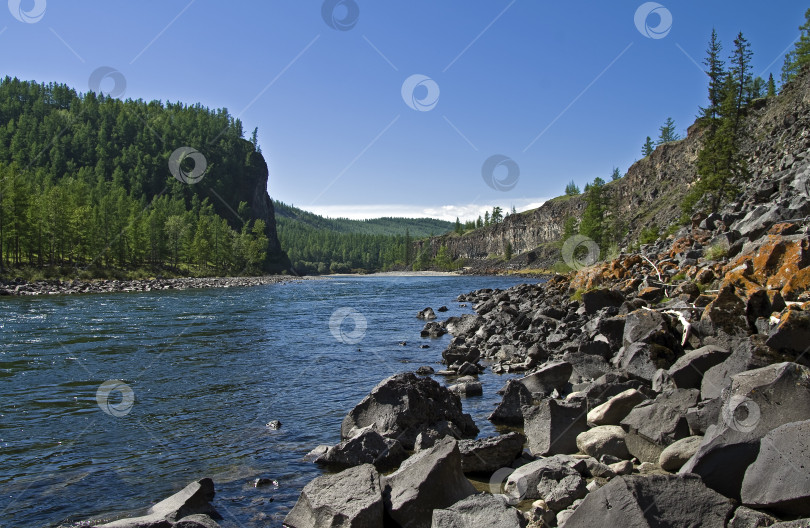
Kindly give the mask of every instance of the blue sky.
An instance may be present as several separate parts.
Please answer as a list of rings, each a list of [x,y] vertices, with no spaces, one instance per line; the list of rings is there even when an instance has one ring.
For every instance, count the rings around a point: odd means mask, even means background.
[[[98,67],[120,72],[103,78],[98,88],[108,92],[122,88],[114,79],[126,80],[123,98],[201,103],[212,108],[224,107],[243,121],[247,135],[258,126],[260,144],[270,167],[270,197],[332,217],[420,216],[471,219],[495,205],[523,210],[561,193],[570,179],[582,186],[598,176],[608,179],[614,165],[624,171],[639,157],[642,143],[671,115],[682,135],[705,100],[705,76],[699,69],[712,28],[716,27],[728,53],[738,30],[753,44],[755,73],[778,78],[785,52],[797,38],[809,3],[797,1],[662,1],[656,4],[635,0],[552,2],[537,0],[326,0],[227,2],[210,0],[102,1],[10,0],[8,10],[0,10],[0,74],[44,82],[63,82],[86,92]],[[492,167],[488,184],[481,170],[490,158]]]

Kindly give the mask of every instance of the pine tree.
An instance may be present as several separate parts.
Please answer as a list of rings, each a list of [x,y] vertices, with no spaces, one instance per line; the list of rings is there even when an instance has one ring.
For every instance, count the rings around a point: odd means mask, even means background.
[[[493,209],[491,217],[491,223],[495,224],[499,223],[503,221],[503,215],[502,208],[496,205]]]
[[[458,234],[462,234],[463,232],[463,228],[459,218],[458,216],[455,221],[454,232]]]
[[[664,124],[659,129],[660,133],[656,144],[659,145],[679,140],[680,136],[675,132],[675,125],[674,120],[670,117],[668,117]]]
[[[565,195],[568,196],[575,196],[580,194],[581,192],[579,187],[577,186],[573,180],[571,180],[567,185],[565,189]]]
[[[484,218],[484,225],[485,227],[490,225],[490,215],[488,211],[485,211]]]
[[[769,78],[767,82],[767,88],[766,95],[768,97],[772,97],[776,95],[776,87],[775,82],[773,76],[773,74],[769,74]]]
[[[620,171],[618,167],[614,167],[611,176],[611,181],[615,181],[621,178],[622,176]]]
[[[647,136],[644,144],[642,147],[642,154],[645,158],[650,155],[654,151],[655,147],[650,136]]]
[[[604,231],[603,221],[604,221],[605,206],[602,193],[604,182],[601,178],[596,178],[592,184],[588,186],[585,196],[587,204],[583,213],[579,229],[581,234],[593,240],[598,244],[602,243]]]
[[[707,68],[705,71],[709,78],[708,92],[709,106],[705,108],[701,108],[702,117],[716,118],[722,99],[722,92],[725,76],[725,66],[724,61],[719,57],[723,47],[714,28],[707,51],[707,56],[703,63]]]
[[[793,50],[786,55],[782,71],[782,85],[794,79],[805,65],[810,64],[810,9],[808,9],[805,14],[806,19],[804,24],[798,28],[801,33],[799,39],[796,43]]]
[[[505,260],[508,261],[512,259],[513,254],[513,250],[511,242],[507,242],[505,247],[504,256]]]

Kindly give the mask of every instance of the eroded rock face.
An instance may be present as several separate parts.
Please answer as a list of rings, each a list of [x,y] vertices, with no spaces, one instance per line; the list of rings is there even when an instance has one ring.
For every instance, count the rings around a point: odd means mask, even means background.
[[[308,483],[304,488],[296,504],[284,520],[284,525],[293,528],[313,528],[323,526],[337,526],[359,528],[383,525],[384,510],[380,475],[370,463],[343,470],[339,473],[322,475]]]
[[[469,414],[463,414],[459,397],[430,378],[419,378],[411,373],[403,373],[389,377],[381,382],[345,417],[341,426],[341,435],[344,440],[356,436],[362,428],[369,427],[383,436],[398,440],[405,449],[412,450],[418,433],[439,427],[440,422],[449,422],[456,426],[464,438],[474,438],[479,431]]]
[[[675,527],[695,526],[725,528],[734,508],[732,501],[708,488],[694,475],[618,476],[601,488],[588,494],[565,523],[565,528],[592,528],[600,526],[646,527],[650,526]]]
[[[431,528],[433,510],[446,508],[475,493],[475,489],[462,472],[461,455],[456,441],[450,437],[438,441],[434,447],[420,452],[407,459],[398,470],[383,479],[384,487],[383,496],[387,515],[401,526],[407,526],[417,528]]]

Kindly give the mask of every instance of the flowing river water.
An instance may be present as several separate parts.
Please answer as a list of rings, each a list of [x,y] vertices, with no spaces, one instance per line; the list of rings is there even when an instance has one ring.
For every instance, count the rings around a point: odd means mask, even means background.
[[[201,477],[212,477],[217,491],[214,505],[223,516],[222,527],[279,526],[306,483],[323,472],[318,466],[301,458],[316,445],[338,443],[341,420],[381,379],[428,364],[437,369],[449,336],[432,340],[418,337],[424,322],[414,317],[421,308],[447,306],[450,310],[439,318],[473,312],[454,300],[459,294],[482,288],[506,288],[527,280],[501,277],[412,276],[336,277],[259,287],[3,299],[0,320],[0,524],[1,528],[71,526],[81,521],[119,512],[137,513]],[[485,396],[463,399],[464,411],[472,414],[484,437],[496,433],[486,418],[500,398],[495,392],[507,380],[488,371],[481,376]],[[262,477],[278,480],[279,486],[253,488],[252,480]],[[265,426],[271,419],[283,422],[277,431]]]

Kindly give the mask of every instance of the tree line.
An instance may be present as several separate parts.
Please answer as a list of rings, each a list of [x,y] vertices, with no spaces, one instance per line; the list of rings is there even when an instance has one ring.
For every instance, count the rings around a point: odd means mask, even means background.
[[[91,274],[102,269],[165,271],[188,273],[249,273],[261,271],[268,262],[268,225],[254,217],[242,197],[249,196],[266,169],[254,143],[244,140],[241,122],[229,115],[226,109],[210,110],[202,106],[114,99],[90,92],[82,95],[63,84],[39,84],[6,77],[0,81],[0,269],[45,268],[85,269]],[[179,146],[190,146],[204,154],[208,167],[202,182],[191,186],[174,179],[168,168],[169,155]]]

